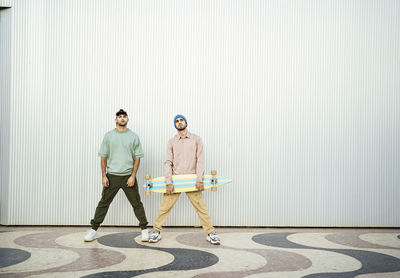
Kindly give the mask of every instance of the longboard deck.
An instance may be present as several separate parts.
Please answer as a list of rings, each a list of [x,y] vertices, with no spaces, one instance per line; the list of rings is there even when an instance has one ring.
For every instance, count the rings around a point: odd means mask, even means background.
[[[196,185],[197,175],[193,174],[188,175],[172,175],[172,183],[174,186],[175,193],[197,191]],[[165,176],[156,178],[147,180],[143,187],[152,192],[162,193],[166,193]],[[209,189],[213,187],[212,179],[214,178],[216,187],[232,182],[232,179],[225,177],[216,176],[208,175],[204,175],[203,179],[204,189]]]

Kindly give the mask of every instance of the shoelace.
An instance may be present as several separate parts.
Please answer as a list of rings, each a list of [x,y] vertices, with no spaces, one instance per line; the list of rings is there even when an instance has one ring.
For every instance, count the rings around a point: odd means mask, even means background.
[[[159,234],[160,233],[154,232],[153,232],[151,236],[151,238],[157,238]]]
[[[219,240],[219,237],[213,232],[211,233],[210,234],[210,238],[214,239],[215,240]]]

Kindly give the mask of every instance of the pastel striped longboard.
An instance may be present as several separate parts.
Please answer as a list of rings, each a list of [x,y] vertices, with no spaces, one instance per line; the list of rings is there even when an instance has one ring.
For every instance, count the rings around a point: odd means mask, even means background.
[[[174,193],[197,191],[196,185],[197,175],[193,174],[189,174],[185,175],[172,175],[172,183],[174,186]],[[153,179],[148,175],[146,175],[146,182],[143,186],[146,190],[146,195],[150,195],[150,192],[166,193],[165,177],[158,177]],[[217,187],[226,184],[231,183],[233,179],[226,177],[216,176],[216,172],[211,172],[215,175],[204,175],[203,180],[204,190],[211,188],[214,192]]]

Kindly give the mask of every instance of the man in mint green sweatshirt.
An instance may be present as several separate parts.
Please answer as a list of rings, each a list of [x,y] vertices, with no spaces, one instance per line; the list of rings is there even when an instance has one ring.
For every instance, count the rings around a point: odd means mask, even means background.
[[[129,201],[133,208],[135,215],[139,221],[139,225],[142,230],[142,241],[148,241],[149,237],[147,227],[147,221],[143,205],[140,199],[136,177],[137,172],[140,164],[140,160],[143,156],[143,152],[139,138],[134,132],[127,128],[127,124],[129,120],[127,113],[121,108],[116,114],[116,128],[105,134],[103,141],[98,154],[101,158],[102,180],[103,189],[102,193],[102,197],[96,209],[94,218],[91,221],[92,228],[85,236],[84,241],[92,241],[98,237],[97,229],[104,220],[110,205],[117,192],[122,188]]]

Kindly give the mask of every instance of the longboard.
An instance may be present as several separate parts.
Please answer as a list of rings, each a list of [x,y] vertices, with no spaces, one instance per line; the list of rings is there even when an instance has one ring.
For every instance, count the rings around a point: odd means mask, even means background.
[[[197,175],[193,174],[189,174],[185,175],[172,175],[172,183],[174,186],[174,193],[197,191],[196,185]],[[204,175],[203,180],[204,190],[212,188],[212,191],[216,191],[217,187],[232,182],[232,178],[216,176],[216,171],[212,170],[210,175]],[[166,193],[165,177],[158,177],[153,179],[148,175],[146,175],[146,182],[143,186],[146,190],[146,195],[150,195],[150,192],[162,193]]]

